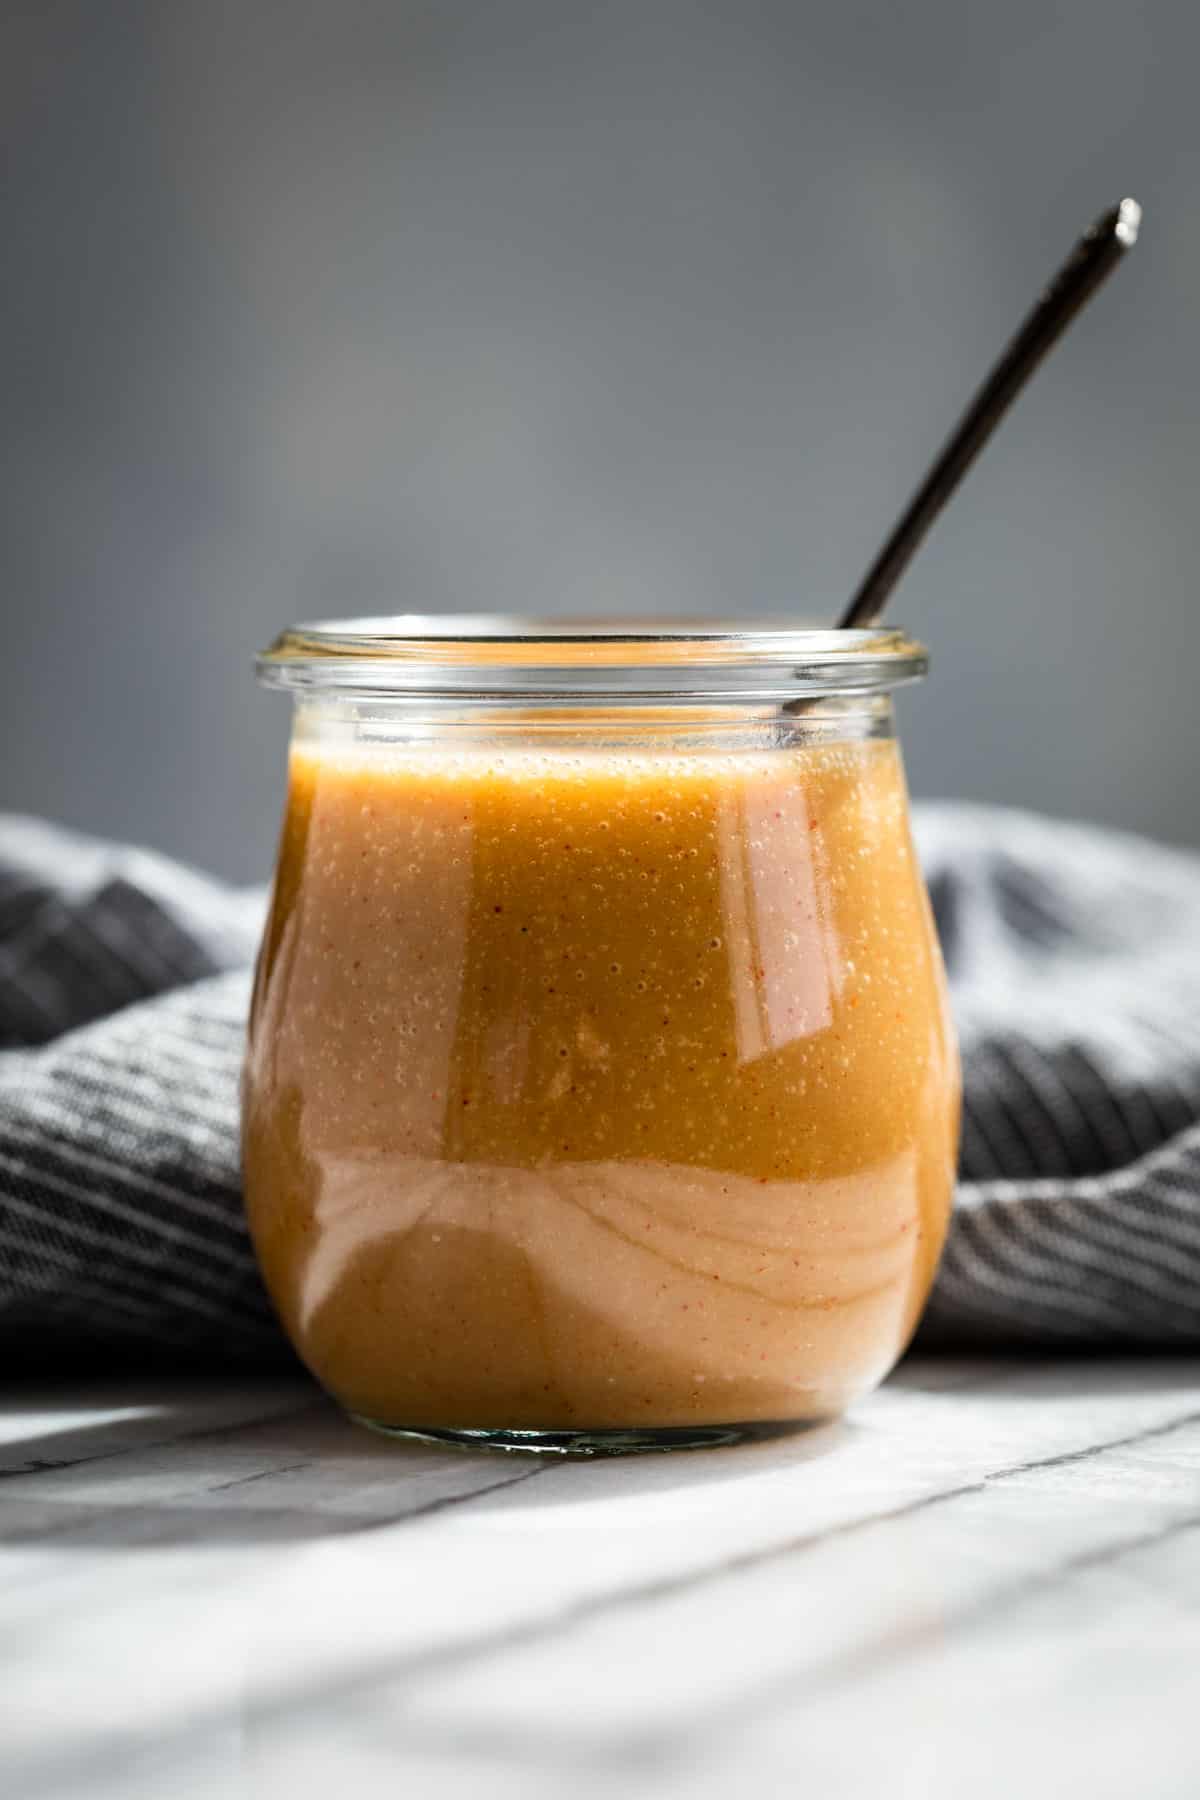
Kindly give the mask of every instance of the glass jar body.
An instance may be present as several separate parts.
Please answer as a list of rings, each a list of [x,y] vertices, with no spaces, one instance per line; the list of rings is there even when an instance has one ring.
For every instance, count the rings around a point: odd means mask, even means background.
[[[531,707],[308,698],[298,708],[280,860],[256,980],[244,1084],[244,1171],[249,1224],[272,1299],[301,1358],[350,1413],[385,1429],[551,1448],[625,1448],[726,1437],[756,1424],[830,1417],[882,1379],[904,1348],[928,1292],[950,1212],[958,1126],[958,1068],[932,919],[911,840],[904,778],[886,695],[781,704]]]

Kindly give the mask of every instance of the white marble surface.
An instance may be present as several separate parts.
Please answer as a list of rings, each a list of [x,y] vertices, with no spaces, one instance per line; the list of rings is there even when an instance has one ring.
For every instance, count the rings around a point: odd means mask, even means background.
[[[0,1790],[7,1799],[179,1800],[350,1796],[692,1797],[766,1795],[1157,1798],[1200,1796],[1200,1362],[1151,1360],[1095,1363],[913,1362],[843,1424],[730,1449],[582,1463],[394,1446],[348,1425],[310,1389],[296,1384],[200,1387],[148,1380],[11,1391],[0,1404]]]

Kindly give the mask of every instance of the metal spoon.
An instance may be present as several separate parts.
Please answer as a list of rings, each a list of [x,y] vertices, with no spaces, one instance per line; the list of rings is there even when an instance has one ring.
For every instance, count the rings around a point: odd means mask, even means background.
[[[1143,211],[1134,199],[1125,198],[1100,217],[1077,244],[981,386],[890,535],[838,623],[841,628],[870,626],[878,619],[890,595],[931,526],[1031,374],[1099,286],[1136,241]]]

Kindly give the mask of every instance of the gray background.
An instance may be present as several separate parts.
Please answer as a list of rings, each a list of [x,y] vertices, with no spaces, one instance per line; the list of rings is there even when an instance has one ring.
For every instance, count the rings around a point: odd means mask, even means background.
[[[715,611],[832,617],[965,396],[1080,226],[1127,190],[1148,208],[1140,250],[1039,378],[912,571],[894,613],[933,645],[936,678],[902,705],[913,788],[1043,807],[1200,844],[1194,673],[1198,661],[1200,225],[1200,10],[1187,0],[811,5],[779,0],[441,3],[35,4],[4,7],[0,54],[2,197],[0,803],[158,845],[240,878],[268,870],[281,794],[286,705],[252,688],[250,653],[291,618],[360,610]]]

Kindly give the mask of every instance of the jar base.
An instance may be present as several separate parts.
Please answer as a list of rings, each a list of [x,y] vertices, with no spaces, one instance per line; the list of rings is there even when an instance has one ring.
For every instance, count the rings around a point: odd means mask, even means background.
[[[381,1421],[352,1412],[347,1415],[357,1424],[389,1438],[465,1450],[477,1449],[542,1456],[594,1457],[725,1447],[751,1439],[759,1439],[806,1429],[804,1423],[755,1423],[666,1427],[602,1428],[592,1429],[487,1428],[408,1426]]]

